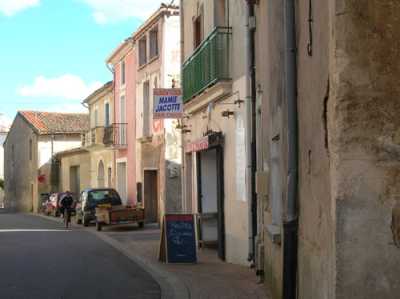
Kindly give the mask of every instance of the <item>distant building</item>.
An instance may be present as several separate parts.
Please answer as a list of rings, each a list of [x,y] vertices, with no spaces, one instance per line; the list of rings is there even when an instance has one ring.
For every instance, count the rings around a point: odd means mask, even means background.
[[[116,48],[107,60],[107,64],[113,69],[114,80],[113,119],[112,129],[108,129],[107,138],[107,143],[115,150],[115,186],[124,204],[134,204],[136,201],[136,151],[135,147],[136,117],[136,100],[135,96],[136,92],[136,80],[135,76],[136,62],[135,58],[136,54],[132,43],[132,39],[128,38],[120,45]]]
[[[81,134],[89,129],[89,118],[87,114],[75,114],[21,111],[16,116],[12,124],[4,145],[5,153],[5,165],[4,169],[5,183],[5,203],[6,207],[28,212],[30,211],[37,212],[39,207],[40,190],[44,190],[41,185],[56,185],[55,182],[50,182],[50,180],[57,180],[57,176],[42,174],[38,169],[44,169],[46,164],[52,169],[52,156],[58,152],[81,147]]]
[[[180,75],[180,26],[179,7],[162,5],[159,9],[137,29],[133,36],[134,43],[137,50],[136,81],[136,153],[137,157],[136,170],[136,180],[143,196],[147,222],[159,222],[165,213],[175,213],[181,210],[182,203],[181,192],[181,131],[177,129],[179,122],[175,119],[155,119],[153,114],[154,108],[154,89],[177,87]]]
[[[90,119],[90,130],[84,135],[83,146],[90,154],[91,165],[90,174],[91,179],[90,183],[90,187],[96,188],[109,187],[115,187],[115,174],[114,159],[117,142],[118,136],[115,134],[121,126],[114,123],[114,104],[113,81],[110,81],[94,92],[85,99],[83,103],[88,106]]]
[[[4,151],[3,144],[5,140],[7,135],[6,128],[0,126],[0,180],[3,180],[4,178]],[[4,196],[4,191],[1,187],[0,190],[0,208],[4,207],[3,206]]]
[[[7,136],[7,132],[5,131],[1,131],[1,127],[0,129],[0,179],[4,179],[4,149],[3,144]]]

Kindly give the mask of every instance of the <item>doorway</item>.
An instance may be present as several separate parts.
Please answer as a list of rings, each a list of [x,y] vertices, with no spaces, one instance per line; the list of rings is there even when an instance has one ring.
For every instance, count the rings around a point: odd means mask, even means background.
[[[117,190],[121,198],[123,204],[126,205],[127,203],[127,180],[126,176],[127,176],[126,170],[127,172],[126,162],[120,162],[118,163],[117,164]]]
[[[225,261],[225,230],[223,188],[223,152],[222,147],[218,146],[218,147],[199,152],[197,155],[198,199],[198,209],[200,217],[200,236],[201,244],[205,246],[217,248],[219,258]]]
[[[158,193],[158,175],[157,170],[144,170],[144,187],[143,185],[144,190],[143,194],[145,213],[145,219],[147,223],[159,223],[159,216]]]
[[[78,197],[80,193],[80,167],[78,166],[71,166],[70,169],[70,187],[69,185],[70,191],[74,197]]]
[[[105,186],[105,172],[104,165],[103,161],[100,161],[98,167],[97,188],[104,188]]]

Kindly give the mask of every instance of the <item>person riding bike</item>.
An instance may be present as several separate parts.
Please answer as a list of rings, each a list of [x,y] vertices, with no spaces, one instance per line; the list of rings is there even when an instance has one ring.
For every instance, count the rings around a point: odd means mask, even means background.
[[[74,200],[71,193],[68,191],[66,191],[64,195],[60,201],[61,211],[64,217],[64,223],[66,228],[68,228],[71,221],[71,214],[74,201]]]

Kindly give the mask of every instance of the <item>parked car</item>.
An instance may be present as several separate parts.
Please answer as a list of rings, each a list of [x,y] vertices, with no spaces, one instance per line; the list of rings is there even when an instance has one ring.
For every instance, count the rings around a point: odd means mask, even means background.
[[[50,196],[51,209],[50,214],[55,217],[59,217],[60,215],[60,209],[59,202],[61,198],[64,193],[60,192],[56,193],[52,193]]]
[[[58,217],[61,215],[60,206],[60,201],[66,193],[64,192],[58,192],[50,195],[50,200],[49,198],[50,203],[50,207],[48,208],[49,212],[48,214],[51,215],[55,216],[53,217]],[[72,208],[73,208],[72,214],[76,213],[75,212],[75,202]],[[72,198],[76,198],[76,197],[72,192],[71,195],[74,197]]]
[[[108,205],[115,206],[122,205],[121,199],[117,191],[111,188],[99,188],[95,189],[93,188],[91,189],[86,189],[82,191],[80,196],[76,204],[76,213],[75,218],[77,223],[86,226],[91,222],[96,220],[96,208],[100,205]]]
[[[46,215],[50,215],[53,209],[52,202],[51,204],[50,198],[50,194],[48,193],[41,193],[41,207],[40,212]]]

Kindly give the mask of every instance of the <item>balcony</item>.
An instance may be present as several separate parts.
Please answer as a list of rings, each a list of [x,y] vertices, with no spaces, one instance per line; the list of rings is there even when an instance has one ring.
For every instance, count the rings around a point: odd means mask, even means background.
[[[93,128],[89,131],[82,135],[82,146],[87,147],[91,147],[95,146],[104,145],[103,143],[104,133],[104,127],[98,127],[100,126]]]
[[[106,146],[125,147],[127,144],[127,124],[125,123],[115,123],[110,126],[105,128],[104,131],[104,135],[103,142]]]
[[[213,31],[201,44],[189,58],[184,63],[182,68],[183,82],[183,99],[184,103],[189,101],[194,97],[200,94],[206,89],[220,81],[231,80],[230,67],[230,52],[231,28],[227,27],[216,27]]]

